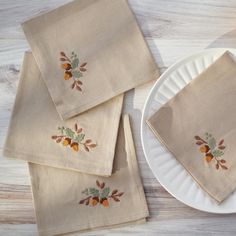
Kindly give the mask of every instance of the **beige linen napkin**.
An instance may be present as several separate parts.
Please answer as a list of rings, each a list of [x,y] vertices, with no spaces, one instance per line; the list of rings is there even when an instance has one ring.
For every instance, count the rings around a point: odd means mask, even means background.
[[[97,228],[112,227],[122,224],[141,222],[149,215],[146,201],[139,173],[128,115],[124,115],[120,126],[116,150],[113,173],[111,177],[101,177],[70,171],[29,163],[29,166],[37,223],[40,235],[54,235]]]
[[[8,157],[16,158],[26,160],[30,162],[79,171],[87,173],[105,176],[111,175],[116,142],[123,99],[123,95],[120,95],[97,107],[67,121],[62,121],[58,115],[49,94],[36,63],[31,53],[26,53],[22,68],[18,90],[6,141],[4,149],[4,154]]]
[[[236,187],[236,147],[235,143],[236,137],[236,114],[235,110],[236,104],[236,63],[232,56],[226,52],[215,62],[169,101],[165,104],[147,120],[147,123],[158,138],[169,150],[186,169],[189,173],[206,192],[217,201],[220,202],[229,196]]]
[[[134,16],[129,8],[126,0],[77,0],[54,10],[23,23],[23,29],[30,45],[34,56],[50,94],[55,104],[56,108],[62,119],[66,119],[78,114],[106,101],[119,94],[158,77],[159,73],[157,67],[141,33]]]

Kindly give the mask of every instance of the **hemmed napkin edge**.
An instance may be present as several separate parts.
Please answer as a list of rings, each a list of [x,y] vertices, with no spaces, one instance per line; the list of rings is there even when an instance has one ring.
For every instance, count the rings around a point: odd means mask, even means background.
[[[146,120],[146,122],[149,127],[156,137],[162,144],[175,158],[184,168],[188,173],[194,180],[199,186],[201,188],[213,199],[219,204],[225,200],[234,190],[235,189],[232,189],[230,185],[227,185],[221,192],[225,194],[218,194],[209,192],[190,172],[185,166],[177,157],[177,156],[173,150],[172,152],[172,150],[169,146],[159,134],[157,128],[154,129],[149,121],[150,120]],[[230,188],[230,189],[226,194],[225,189]]]

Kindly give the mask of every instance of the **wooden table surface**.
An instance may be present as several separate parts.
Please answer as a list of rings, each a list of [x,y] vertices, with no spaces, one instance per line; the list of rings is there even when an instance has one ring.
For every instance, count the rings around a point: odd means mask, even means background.
[[[129,1],[159,67],[162,72],[178,59],[211,47],[236,47],[236,0],[207,0],[203,1],[197,0],[131,0]],[[150,211],[150,217],[146,224],[109,230],[93,231],[84,235],[118,235],[122,234],[145,235],[236,235],[236,214],[224,215],[211,214],[198,211],[182,204],[165,191],[154,177],[145,160],[140,141],[140,126],[141,112],[144,102],[152,84],[151,83],[126,93],[124,111],[130,113],[132,120],[132,124],[141,174]],[[2,151],[17,87],[19,70],[24,51],[29,49],[28,45],[20,26],[21,22],[37,14],[47,11],[65,3],[70,0],[0,0],[0,147]],[[1,154],[0,163],[0,235],[37,235],[37,230],[34,213],[27,166],[23,161],[7,160]]]

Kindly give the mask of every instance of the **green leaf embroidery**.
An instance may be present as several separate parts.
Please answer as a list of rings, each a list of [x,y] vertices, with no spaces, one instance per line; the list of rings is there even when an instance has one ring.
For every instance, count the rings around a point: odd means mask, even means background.
[[[74,139],[74,141],[79,142],[80,142],[85,138],[85,134],[81,134],[77,135]]]
[[[64,132],[65,128],[63,127],[58,127],[58,131],[59,129],[62,135],[64,134]]]
[[[213,151],[212,150],[212,155],[215,157],[219,157],[223,155],[225,153],[217,149]]]
[[[100,193],[99,195],[99,190],[94,188],[89,188],[89,193],[94,197],[99,197]]]
[[[102,199],[103,198],[107,198],[110,192],[110,188],[109,187],[105,187],[107,188],[104,188],[101,194]]]
[[[82,73],[77,70],[73,70],[72,73],[72,74],[74,78],[79,78],[83,76]]]
[[[209,147],[212,151],[216,146],[216,142],[215,137],[214,139],[213,137],[209,139],[208,142]]]
[[[76,58],[72,60],[71,65],[72,69],[74,69],[78,67],[79,63],[79,59],[77,58]]]
[[[70,128],[66,128],[65,131],[65,133],[69,138],[74,139],[75,132],[73,132]]]

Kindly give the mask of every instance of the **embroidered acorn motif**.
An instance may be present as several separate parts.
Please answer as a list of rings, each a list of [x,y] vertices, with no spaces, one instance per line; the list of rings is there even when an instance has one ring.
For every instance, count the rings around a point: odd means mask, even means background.
[[[78,126],[79,125],[75,124],[74,130],[73,130],[69,128],[62,127],[58,127],[58,131],[59,130],[61,134],[59,135],[53,135],[51,138],[57,142],[55,143],[62,143],[63,146],[67,147],[67,146],[71,147],[71,149],[77,152],[80,150],[80,146],[83,146],[85,150],[85,151],[89,152],[91,149],[96,147],[98,145],[95,143],[93,143],[91,139],[89,139],[83,140],[85,139],[85,135],[86,134],[82,133],[83,129],[78,127]]]
[[[199,152],[206,153],[209,151],[209,146],[205,145],[202,145],[199,150],[201,151]]]
[[[107,199],[108,198],[104,198],[100,200],[100,203],[105,207],[109,207],[109,203]]]
[[[72,73],[69,71],[65,71],[64,76],[64,80],[68,80],[72,77]]]
[[[221,169],[227,170],[228,168],[226,165],[226,160],[222,159],[219,158],[224,155],[224,154],[223,150],[227,147],[224,146],[224,141],[225,140],[221,139],[217,146],[216,141],[216,140],[211,134],[207,133],[205,133],[205,137],[204,139],[199,136],[198,135],[194,137],[196,141],[196,145],[198,145],[200,146],[199,150],[200,152],[205,154],[204,158],[207,163],[211,163],[214,159],[215,163],[215,168],[218,170],[221,166]]]
[[[70,80],[71,78],[73,79],[73,83],[71,85],[71,89],[77,89],[78,91],[82,91],[81,87],[83,84],[81,80],[78,79],[82,77],[83,77],[83,73],[87,71],[86,64],[87,66],[87,62],[85,62],[79,65],[79,59],[77,55],[73,51],[69,57],[63,52],[60,52],[60,61],[64,63],[61,64],[61,68],[66,71],[64,71],[64,80]]]
[[[63,142],[63,146],[67,146],[71,143],[71,139],[69,138],[65,138]]]
[[[213,159],[213,155],[211,153],[207,153],[209,154],[206,154],[205,159],[208,163],[209,162]]]
[[[90,199],[90,205],[95,206],[98,204],[99,200],[99,198],[98,197],[94,197]]]
[[[63,63],[65,64],[61,64],[61,68],[66,70],[70,70],[71,68],[71,64],[67,63]]]
[[[79,150],[79,146],[78,143],[75,142],[71,144],[71,146],[74,151],[78,151]]]
[[[100,183],[97,179],[96,184],[98,188],[86,188],[86,189],[82,191],[82,194],[86,195],[87,197],[79,201],[79,204],[83,204],[88,206],[92,206],[93,207],[99,204],[106,208],[107,208],[111,205],[110,204],[111,199],[116,202],[120,202],[120,197],[124,194],[123,192],[119,192],[116,189],[111,192],[109,187],[105,187],[105,183]]]

